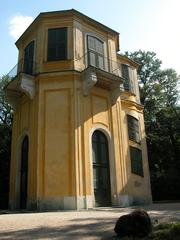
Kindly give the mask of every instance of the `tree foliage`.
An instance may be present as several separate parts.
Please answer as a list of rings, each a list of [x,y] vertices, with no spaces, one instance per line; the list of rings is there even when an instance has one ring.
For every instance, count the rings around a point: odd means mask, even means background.
[[[161,61],[156,56],[155,52],[146,52],[141,50],[131,53],[126,52],[126,55],[140,64],[139,71],[138,69],[141,102],[144,106],[145,123],[146,129],[148,149],[151,181],[153,197],[155,200],[174,199],[180,199],[180,193],[178,189],[180,188],[180,108],[178,104],[179,97],[178,92],[178,87],[179,77],[175,70],[169,69],[161,70]]]
[[[10,105],[5,102],[5,98],[4,87],[8,84],[8,80],[9,80],[7,76],[3,76],[0,80],[0,197],[1,195],[0,204],[0,208],[7,208],[8,206],[8,202],[9,182],[9,178],[10,160],[11,142],[11,138],[12,118],[12,109]]]

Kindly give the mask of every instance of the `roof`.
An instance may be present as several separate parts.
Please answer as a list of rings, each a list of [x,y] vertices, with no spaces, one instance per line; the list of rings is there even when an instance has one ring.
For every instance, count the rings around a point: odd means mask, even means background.
[[[117,53],[117,57],[121,59],[122,59],[127,62],[131,65],[138,69],[140,65],[139,63],[133,60],[125,55],[119,54],[121,53]]]
[[[39,23],[42,19],[52,17],[69,16],[73,15],[78,17],[88,22],[89,23],[94,25],[100,28],[105,31],[113,34],[116,35],[117,39],[116,38],[117,46],[117,51],[119,51],[119,33],[116,31],[97,21],[76,10],[75,9],[72,9],[68,10],[55,11],[47,12],[43,12],[39,14],[31,24],[20,37],[16,42],[16,46],[18,46],[19,42],[25,37],[28,32],[32,30],[35,25]]]

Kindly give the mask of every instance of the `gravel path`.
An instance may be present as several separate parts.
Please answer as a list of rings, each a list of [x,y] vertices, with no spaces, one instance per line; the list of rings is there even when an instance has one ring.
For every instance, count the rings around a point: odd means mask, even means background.
[[[114,234],[113,229],[116,221],[121,215],[126,214],[130,212],[136,208],[102,208],[85,211],[66,211],[44,212],[38,212],[16,213],[1,211],[0,214],[0,240],[3,239],[74,239],[72,240],[81,239],[110,239]],[[175,221],[180,221],[180,202],[175,204],[155,204],[148,206],[143,207],[143,209],[147,210],[150,215],[152,219],[156,219],[160,222]]]

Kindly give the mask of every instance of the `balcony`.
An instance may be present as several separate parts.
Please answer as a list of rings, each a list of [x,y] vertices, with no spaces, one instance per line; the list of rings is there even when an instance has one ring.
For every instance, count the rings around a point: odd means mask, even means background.
[[[54,66],[51,62],[46,64],[50,64],[45,69],[39,66],[42,71],[37,73],[37,65],[35,62],[29,61],[22,59],[8,74],[10,81],[6,88],[6,98],[8,102],[16,107],[17,103],[19,97],[24,93],[31,99],[33,99],[35,94],[35,76],[38,74],[49,73],[73,70],[80,72],[83,80],[83,92],[84,96],[88,96],[89,92],[92,87],[96,85],[96,86],[110,91],[112,98],[113,104],[117,99],[122,91],[132,91],[130,87],[130,81],[122,77],[124,75],[122,70],[122,64],[116,61],[114,61],[106,57],[96,56],[95,53],[93,58],[91,52],[87,52],[85,55],[73,61],[71,60],[67,60],[69,64],[70,61],[72,63],[68,65],[68,70],[66,65],[62,64],[62,61],[57,61],[55,66],[57,69],[53,72]]]
[[[115,61],[113,61],[108,58],[94,54],[93,58],[90,51],[83,56],[75,61],[75,69],[81,72],[82,73],[83,85],[83,92],[84,96],[88,96],[90,89],[94,86],[102,88],[107,90],[111,93],[112,103],[115,103],[117,99],[120,95],[121,91],[123,88],[123,80],[121,72],[121,64]]]
[[[18,100],[20,96],[24,93],[31,99],[35,98],[34,97],[35,91],[35,84],[34,80],[35,76],[35,69],[36,65],[34,62],[25,60],[24,59],[20,61],[19,61],[17,65],[8,73],[9,80],[10,80],[7,86],[6,85],[5,91],[6,101],[9,103],[15,108],[17,107]]]

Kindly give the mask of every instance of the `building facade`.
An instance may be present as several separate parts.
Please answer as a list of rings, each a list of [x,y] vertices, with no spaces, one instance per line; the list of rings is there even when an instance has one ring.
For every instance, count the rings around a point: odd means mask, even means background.
[[[73,9],[64,11],[41,13],[17,41],[16,45],[19,50],[19,59],[16,68],[9,75],[12,79],[6,88],[6,99],[14,107],[14,116],[12,138],[12,151],[10,177],[10,187],[9,208],[14,209],[19,208],[26,209],[86,209],[101,206],[128,206],[134,204],[145,204],[151,202],[151,193],[143,113],[143,107],[140,102],[137,75],[138,64],[124,56],[118,54],[119,48],[119,33]]]

